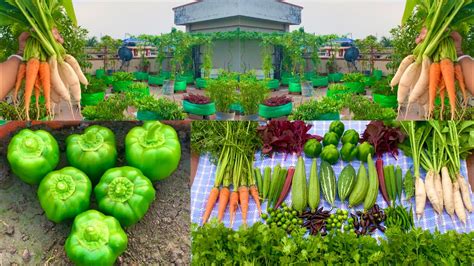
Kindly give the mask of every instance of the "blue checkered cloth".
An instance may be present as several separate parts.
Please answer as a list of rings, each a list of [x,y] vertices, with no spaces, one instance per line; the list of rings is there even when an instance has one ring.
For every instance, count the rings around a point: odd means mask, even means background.
[[[199,164],[191,191],[191,218],[193,223],[201,224],[203,215],[209,194],[213,186],[215,178],[216,166],[211,163],[209,155],[204,155],[200,157]],[[467,223],[465,227],[457,218],[453,221],[448,214],[444,211],[442,215],[436,214],[428,199],[427,201],[424,214],[418,221],[415,219],[416,226],[433,231],[437,228],[441,233],[450,230],[455,230],[459,232],[471,232],[474,228],[474,213],[467,213]],[[262,158],[260,152],[255,155],[254,167],[260,168],[263,176],[263,169],[269,165],[272,169],[278,164],[286,168],[296,165],[297,159],[296,154],[286,156],[283,154],[274,154],[272,158]],[[399,165],[402,169],[404,173],[412,167],[412,160],[400,151],[398,160],[387,154],[383,157],[384,165]],[[253,199],[249,199],[249,208],[247,221],[249,225],[261,220],[255,203]],[[330,121],[326,122],[312,122],[311,134],[323,135],[329,130]],[[368,121],[344,121],[346,129],[354,129],[361,133],[365,130]],[[337,198],[335,204],[338,208],[347,209],[351,212],[358,210],[362,210],[362,206],[348,209],[348,202],[341,203]],[[241,213],[238,208],[232,229],[238,229],[242,224]],[[333,168],[337,177],[347,164],[341,160]],[[415,216],[415,202],[413,197],[408,203],[403,194],[402,201],[404,206],[409,207],[413,204],[413,215]],[[377,205],[386,209],[387,205],[380,192],[377,198]],[[308,177],[312,160],[308,157],[304,157],[307,177]],[[320,207],[327,209],[332,208],[321,195]],[[461,165],[461,173],[467,179],[467,171],[466,162],[463,161]],[[230,226],[229,212],[228,206],[223,221],[226,226]],[[350,164],[357,170],[360,165],[360,161],[354,161]],[[217,204],[212,211],[211,218],[217,217]],[[291,205],[291,190],[285,201],[289,205]],[[262,205],[262,211],[265,212],[267,205],[266,200]],[[382,236],[381,232],[377,230],[375,236]],[[421,176],[425,176],[425,172],[421,168]],[[471,192],[471,201],[474,201],[474,196]],[[318,159],[318,169],[320,164],[320,159]]]

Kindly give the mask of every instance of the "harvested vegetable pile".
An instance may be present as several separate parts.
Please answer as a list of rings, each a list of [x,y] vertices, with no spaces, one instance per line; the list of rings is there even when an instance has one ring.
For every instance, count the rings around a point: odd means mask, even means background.
[[[0,5],[0,16],[4,25],[12,24],[16,27],[27,29],[30,35],[27,41],[23,57],[24,61],[20,66],[17,76],[13,100],[17,107],[20,88],[24,89],[23,97],[26,119],[30,120],[29,108],[33,91],[36,98],[36,106],[39,111],[39,98],[42,93],[45,99],[45,106],[50,117],[54,116],[54,107],[62,100],[68,102],[72,112],[72,105],[77,105],[80,109],[81,91],[80,84],[88,86],[88,81],[84,75],[76,59],[67,53],[62,45],[58,40],[61,39],[55,24],[56,18],[59,13],[66,12],[73,23],[77,24],[73,7],[72,0],[19,0],[11,1],[1,0]]]

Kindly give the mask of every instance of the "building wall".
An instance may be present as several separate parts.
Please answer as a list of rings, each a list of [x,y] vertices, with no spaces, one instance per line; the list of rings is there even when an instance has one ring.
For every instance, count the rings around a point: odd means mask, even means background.
[[[233,31],[239,28],[243,31],[271,32],[286,32],[289,28],[288,24],[283,23],[240,16],[226,18],[194,23],[187,26],[186,30],[189,32],[199,32],[203,33],[220,31],[221,32],[229,31]]]

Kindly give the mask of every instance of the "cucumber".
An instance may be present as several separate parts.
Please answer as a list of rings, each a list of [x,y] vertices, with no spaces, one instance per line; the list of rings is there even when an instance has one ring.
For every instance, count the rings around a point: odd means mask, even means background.
[[[367,171],[366,168],[362,162],[358,171],[356,184],[355,185],[349,197],[349,207],[357,206],[363,202],[367,193],[369,182],[367,175]]]
[[[367,161],[368,167],[368,174],[369,184],[367,194],[364,200],[364,210],[368,210],[372,208],[374,205],[376,201],[378,193],[379,185],[379,183],[376,168],[371,154],[369,154],[368,157]]]
[[[298,159],[292,181],[291,195],[292,199],[292,205],[293,209],[300,213],[306,209],[307,203],[307,184],[305,166],[303,158],[300,156]]]
[[[343,202],[350,194],[353,189],[356,182],[356,174],[355,170],[352,166],[352,165],[348,164],[341,172],[340,177],[339,175],[337,187],[338,187],[338,193],[340,201]]]
[[[263,199],[267,199],[268,197],[271,180],[271,169],[270,167],[266,167],[264,170],[263,185]]]
[[[334,205],[336,194],[336,180],[333,168],[332,167],[328,162],[324,161],[322,161],[320,167],[320,172],[319,174],[320,178],[320,182],[321,188],[323,195],[327,202],[331,204],[331,206],[335,206]]]
[[[320,199],[320,189],[318,177],[317,172],[317,160],[313,158],[310,173],[308,191],[308,204],[310,208],[313,213],[315,212],[319,205]]]

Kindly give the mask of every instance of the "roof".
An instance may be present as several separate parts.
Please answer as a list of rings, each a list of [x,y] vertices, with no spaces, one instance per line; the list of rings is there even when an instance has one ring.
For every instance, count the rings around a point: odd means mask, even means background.
[[[185,25],[219,19],[242,16],[282,23],[292,25],[299,25],[301,22],[301,12],[303,7],[289,3],[283,0],[202,0],[197,0],[186,4],[172,8],[175,13],[175,25]]]

